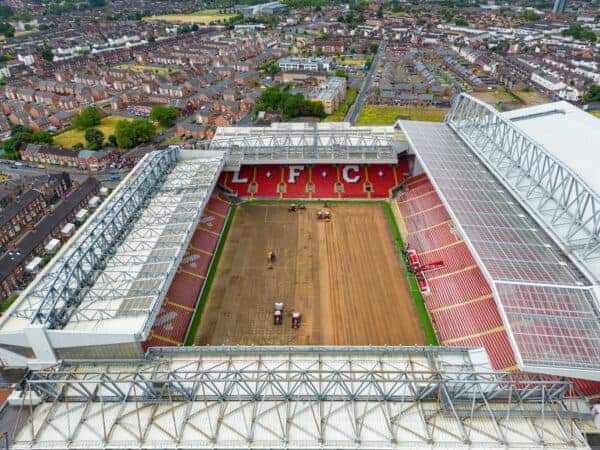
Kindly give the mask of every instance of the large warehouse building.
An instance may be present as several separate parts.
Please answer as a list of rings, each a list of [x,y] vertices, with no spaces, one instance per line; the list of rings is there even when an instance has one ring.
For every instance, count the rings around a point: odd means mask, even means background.
[[[0,413],[0,429],[9,430],[8,440],[15,449],[85,448],[587,448],[595,430],[589,410],[600,381],[600,306],[597,287],[600,274],[600,188],[593,171],[600,128],[578,109],[561,102],[502,114],[464,93],[457,97],[444,123],[401,121],[394,127],[351,127],[347,124],[282,124],[267,128],[225,128],[218,131],[208,151],[187,151],[174,147],[147,155],[0,319],[0,356],[6,365],[35,368],[11,397],[9,406]],[[153,332],[176,307],[190,315],[198,305],[175,306],[176,296],[166,294],[190,257],[186,252],[216,188],[234,198],[386,198],[395,194],[398,211],[407,210],[411,244],[419,253],[431,240],[437,243],[428,258],[443,254],[452,270],[430,280],[433,293],[424,301],[442,345],[427,347],[278,346],[198,347],[147,348],[162,342]],[[458,328],[479,317],[487,328],[468,337],[442,336],[449,327]]]

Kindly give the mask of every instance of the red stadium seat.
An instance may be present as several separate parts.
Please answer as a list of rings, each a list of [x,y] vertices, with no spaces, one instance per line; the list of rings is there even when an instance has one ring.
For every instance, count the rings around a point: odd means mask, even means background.
[[[285,198],[309,198],[308,185],[311,168],[307,165],[292,165],[283,167],[283,180],[285,187],[285,191],[282,196]]]
[[[273,198],[280,197],[279,186],[283,181],[283,172],[282,167],[275,165],[263,165],[259,166],[256,166],[256,178],[257,190],[254,196]]]
[[[230,203],[222,199],[215,195],[213,195],[210,199],[208,203],[206,208],[209,212],[213,212],[221,215],[222,216],[226,216],[230,208]]]
[[[241,196],[246,196],[251,195],[250,187],[253,183],[254,179],[254,166],[242,166],[237,177],[236,177],[234,172],[225,172],[225,179],[223,185],[232,190],[237,192]]]
[[[183,343],[193,313],[192,312],[166,302],[164,301],[152,327],[152,333],[158,337],[163,337],[171,341]]]
[[[366,166],[362,166],[353,164],[339,166],[339,181],[343,189],[341,193],[341,198],[368,198],[368,193],[365,188],[367,179],[367,173]]]
[[[427,296],[426,301],[428,308],[437,308],[444,306],[452,305],[483,296],[491,294],[491,290],[479,268],[473,267],[468,269],[438,278],[434,277],[429,277],[429,283],[431,290],[431,295]]]
[[[451,219],[445,208],[441,204],[439,207],[428,210],[427,211],[409,216],[404,219],[406,225],[409,232],[415,232],[422,229],[438,225]]]
[[[396,167],[391,165],[367,165],[368,178],[372,187],[371,198],[390,198],[392,188],[399,184],[399,181],[395,172]]]
[[[311,180],[314,186],[314,192],[312,196],[314,198],[336,198],[338,195],[335,190],[335,185],[338,180],[338,170],[336,166],[332,165],[314,165],[311,170]]]
[[[481,347],[485,348],[493,368],[497,370],[506,369],[514,369],[516,365],[516,360],[508,339],[507,331],[502,330],[492,333],[459,341],[451,345],[462,347]]]
[[[413,233],[408,236],[407,240],[413,248],[420,252],[428,251],[449,245],[457,241],[457,237],[452,228],[450,222],[445,222],[424,229],[424,230]]]
[[[502,327],[503,323],[498,312],[495,302],[491,296],[486,298],[472,303],[461,304],[460,306],[434,311],[431,314],[432,319],[436,326],[439,338],[442,342],[476,334]]]
[[[181,262],[169,288],[158,315],[153,325],[151,337],[143,343],[144,349],[154,346],[177,345],[182,344],[197,304],[198,299],[210,266],[212,257],[225,223],[225,216],[229,213],[230,204],[213,193],[197,229],[192,237],[189,247]]]

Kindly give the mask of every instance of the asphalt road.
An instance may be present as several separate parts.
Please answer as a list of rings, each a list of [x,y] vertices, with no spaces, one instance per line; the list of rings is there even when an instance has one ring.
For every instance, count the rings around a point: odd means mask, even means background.
[[[356,100],[348,111],[345,120],[349,122],[353,125],[355,125],[357,120],[366,100],[371,83],[381,60],[385,52],[386,45],[386,41],[382,39],[377,52],[374,57],[368,73],[363,83],[361,90],[356,98]]]
[[[59,173],[65,171],[70,173],[72,179],[80,182],[86,179],[89,174],[69,168],[55,167],[40,168],[27,165],[17,166],[19,167],[14,166],[14,162],[5,160],[0,160],[0,173],[11,175],[29,176],[30,177],[43,175],[49,173]]]
[[[112,169],[107,169],[101,172],[88,172],[66,167],[55,167],[49,166],[45,168],[34,167],[26,165],[15,167],[13,162],[0,160],[0,174],[15,175],[28,177],[32,177],[52,173],[68,172],[73,181],[82,182],[90,176],[96,177],[103,185],[112,189],[116,187],[125,176],[127,175],[128,171]]]

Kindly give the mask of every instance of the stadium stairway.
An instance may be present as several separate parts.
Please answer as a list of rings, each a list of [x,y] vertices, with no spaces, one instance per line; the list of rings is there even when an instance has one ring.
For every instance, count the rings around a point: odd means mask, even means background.
[[[174,277],[151,330],[150,336],[143,344],[144,349],[154,346],[178,346],[183,344],[206,278],[208,274],[214,253],[225,225],[231,205],[215,191],[206,206],[202,217]],[[226,186],[225,177],[223,181]]]

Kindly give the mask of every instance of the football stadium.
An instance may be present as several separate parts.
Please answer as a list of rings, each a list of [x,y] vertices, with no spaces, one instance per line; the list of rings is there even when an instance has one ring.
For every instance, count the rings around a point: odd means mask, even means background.
[[[86,448],[97,449],[154,448],[588,448],[599,442],[600,356],[600,185],[595,171],[600,130],[593,117],[564,101],[502,113],[466,94],[460,94],[443,123],[398,120],[396,126],[355,127],[345,123],[282,123],[264,127],[220,127],[206,150],[185,150],[175,145],[146,155],[0,318],[0,356],[5,366],[28,368],[28,373],[0,415],[0,425],[14,449]]]

